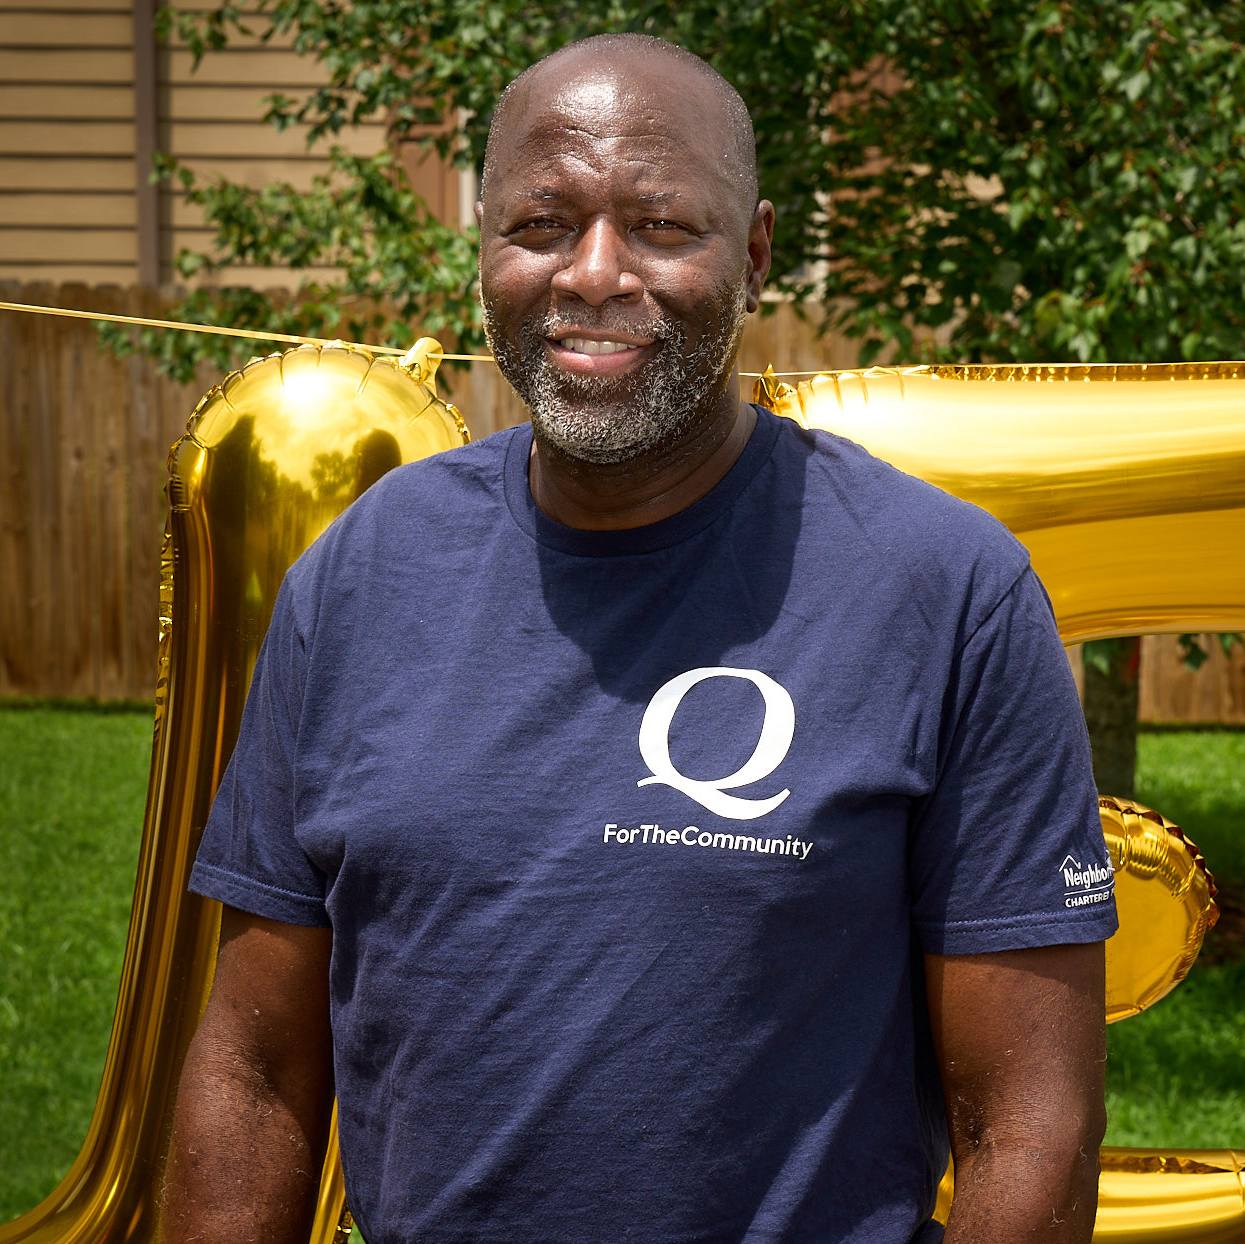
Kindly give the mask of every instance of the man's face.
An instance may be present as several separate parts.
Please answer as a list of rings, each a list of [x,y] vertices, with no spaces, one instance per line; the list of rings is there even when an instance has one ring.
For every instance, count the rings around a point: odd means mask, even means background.
[[[617,73],[574,64],[554,83],[546,73],[506,115],[491,166],[482,209],[480,268],[486,331],[501,370],[531,410],[537,434],[574,458],[595,462],[624,462],[673,444],[738,400],[731,382],[743,321],[760,288],[751,203],[744,201],[733,163],[722,158],[726,130],[720,104],[701,78],[667,62],[650,75],[629,68],[623,81]]]

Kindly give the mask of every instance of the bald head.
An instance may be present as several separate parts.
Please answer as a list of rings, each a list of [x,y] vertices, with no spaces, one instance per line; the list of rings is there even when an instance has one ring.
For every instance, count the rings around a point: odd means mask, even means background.
[[[655,461],[704,436],[722,436],[738,425],[740,406],[733,370],[747,312],[756,310],[771,257],[772,205],[756,199],[755,157],[750,121],[738,94],[704,62],[675,46],[644,36],[614,34],[569,45],[519,77],[501,100],[490,134],[478,219],[480,227],[480,290],[485,328],[499,368],[530,408],[537,440],[551,456],[600,465]]]
[[[534,101],[543,101],[572,84],[598,81],[602,87],[643,93],[657,75],[667,84],[683,86],[702,95],[710,107],[705,110],[704,127],[696,136],[698,142],[715,144],[722,171],[739,195],[739,206],[750,213],[758,199],[754,132],[747,108],[735,88],[704,60],[684,48],[652,36],[630,33],[611,33],[594,36],[567,45],[528,68],[510,83],[499,100],[489,132],[481,188],[481,200],[487,199],[490,176],[512,127],[523,119]]]

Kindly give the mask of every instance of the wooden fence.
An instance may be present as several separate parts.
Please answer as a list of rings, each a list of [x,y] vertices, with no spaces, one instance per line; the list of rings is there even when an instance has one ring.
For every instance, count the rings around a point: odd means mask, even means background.
[[[153,696],[158,619],[158,559],[164,520],[163,482],[168,448],[182,431],[197,394],[161,378],[144,358],[118,359],[100,349],[90,322],[0,311],[0,695],[145,698]],[[162,304],[152,295],[118,289],[0,283],[0,299],[130,315],[160,315]]]
[[[158,557],[164,518],[165,459],[199,397],[221,377],[206,367],[191,386],[172,383],[142,356],[120,360],[98,346],[94,325],[86,321],[0,310],[0,696],[77,697],[103,700],[151,698],[154,689],[158,614]],[[1196,676],[1184,671],[1171,636],[1144,640],[1140,713],[1144,721],[1245,723],[1245,656],[1239,649],[1227,659],[1214,647],[1209,665]],[[740,364],[743,370],[758,370],[771,361],[779,371],[851,367],[855,357],[850,341],[820,338],[785,305],[772,314],[751,319]],[[154,293],[112,287],[0,283],[0,300],[158,318],[168,305]],[[525,412],[490,365],[447,376],[452,396],[477,437],[521,420]]]

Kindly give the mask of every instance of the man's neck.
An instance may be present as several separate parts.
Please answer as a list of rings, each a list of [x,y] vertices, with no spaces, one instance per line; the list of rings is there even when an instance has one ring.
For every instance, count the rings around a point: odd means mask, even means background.
[[[529,482],[536,505],[550,518],[566,526],[586,530],[622,530],[653,524],[680,512],[708,493],[730,470],[748,442],[756,421],[756,410],[746,402],[726,406],[720,416],[699,428],[693,436],[643,459],[619,464],[596,464],[569,457],[544,440],[534,437],[529,466]]]

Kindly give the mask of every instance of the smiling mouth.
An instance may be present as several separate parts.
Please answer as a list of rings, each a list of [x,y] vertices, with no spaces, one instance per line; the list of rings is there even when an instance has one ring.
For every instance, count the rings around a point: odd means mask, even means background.
[[[615,354],[628,350],[642,348],[641,344],[618,341],[597,340],[574,337],[560,339],[557,344],[575,353],[594,356]]]
[[[546,339],[552,354],[552,362],[563,372],[578,376],[603,378],[629,372],[650,357],[656,339],[651,337],[640,338],[620,335],[581,335],[563,330],[565,334],[550,335]]]

